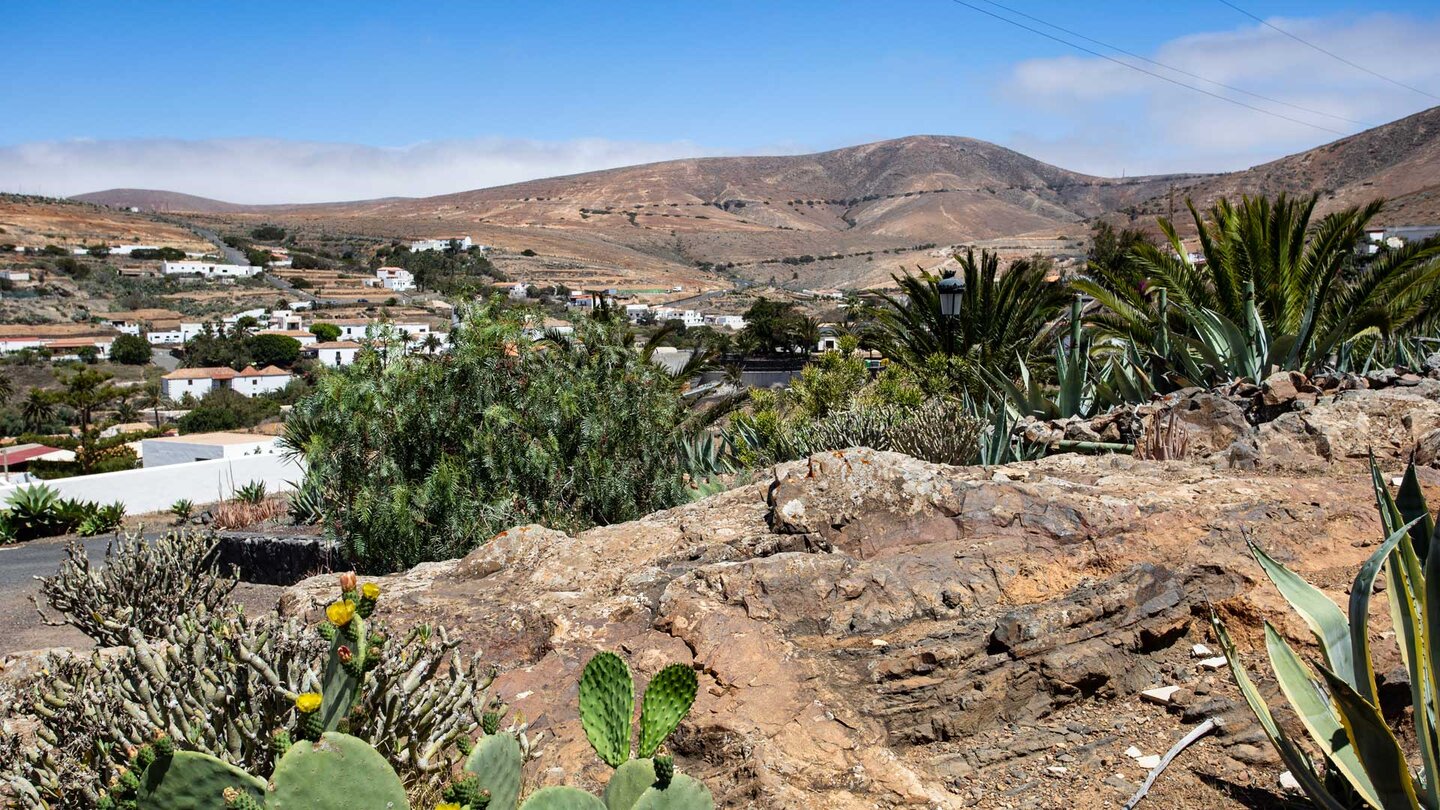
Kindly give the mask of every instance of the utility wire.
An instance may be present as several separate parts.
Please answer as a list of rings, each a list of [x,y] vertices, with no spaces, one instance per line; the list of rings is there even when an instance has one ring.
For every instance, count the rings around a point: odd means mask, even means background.
[[[1017,16],[1032,20],[1053,29],[1161,68],[1235,92],[1271,103],[1291,108],[1303,112],[1361,126],[1371,126],[1366,122],[1352,119],[1284,101],[1220,82],[1141,55],[1063,27],[992,0],[982,0],[990,5],[997,7]]]
[[[1340,55],[1278,27],[1256,15],[1227,0],[1218,0],[1223,4],[1273,30],[1287,37],[1335,59],[1347,65],[1395,85],[1433,99],[1440,100],[1439,96],[1400,81],[1358,64]]]
[[[1201,94],[1284,120],[1340,136],[1350,134],[1266,109],[1210,91],[1118,59],[1106,54],[1024,24],[962,0],[951,1],[986,15],[1052,40],[1088,54]]]

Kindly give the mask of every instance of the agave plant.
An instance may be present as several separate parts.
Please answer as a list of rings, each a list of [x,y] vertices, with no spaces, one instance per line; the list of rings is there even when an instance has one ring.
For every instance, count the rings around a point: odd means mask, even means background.
[[[8,497],[9,521],[17,538],[23,540],[61,533],[63,522],[61,511],[63,502],[56,490],[44,484],[36,484],[18,488]]]
[[[1245,669],[1222,622],[1212,614],[1212,623],[1242,694],[1289,769],[1311,800],[1327,810],[1347,810],[1359,800],[1378,810],[1420,810],[1440,807],[1440,738],[1437,734],[1437,702],[1440,698],[1440,555],[1428,553],[1440,539],[1411,464],[1393,497],[1372,458],[1372,479],[1386,539],[1361,567],[1351,587],[1348,616],[1325,595],[1251,543],[1250,549],[1261,567],[1314,634],[1323,660],[1310,667],[1270,623],[1265,624],[1266,648],[1276,681],[1326,765],[1323,772],[1280,726]],[[1371,594],[1383,569],[1395,635],[1410,680],[1415,737],[1419,748],[1419,770],[1412,767],[1379,707],[1368,623]]]
[[[263,481],[251,481],[235,490],[233,497],[238,502],[246,504],[257,504],[263,501],[267,494],[267,487]]]

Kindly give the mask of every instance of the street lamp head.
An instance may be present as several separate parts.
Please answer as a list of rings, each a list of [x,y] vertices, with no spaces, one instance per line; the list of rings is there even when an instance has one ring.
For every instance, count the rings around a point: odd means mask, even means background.
[[[963,278],[956,275],[952,272],[947,274],[938,282],[937,289],[942,316],[953,317],[960,313],[961,303],[965,288],[965,282]]]

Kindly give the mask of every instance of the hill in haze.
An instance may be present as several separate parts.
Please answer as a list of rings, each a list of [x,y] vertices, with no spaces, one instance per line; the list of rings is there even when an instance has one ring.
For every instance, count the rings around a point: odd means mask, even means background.
[[[719,267],[724,274],[747,279],[813,287],[882,285],[898,269],[938,263],[947,245],[974,243],[1020,253],[1036,251],[1073,255],[1082,246],[1089,221],[1097,217],[1145,223],[1192,195],[1201,205],[1222,194],[1320,191],[1326,207],[1356,204],[1380,195],[1395,199],[1385,222],[1412,224],[1440,220],[1440,107],[1310,150],[1240,172],[1113,179],[1075,173],[984,141],[949,136],[916,136],[800,156],[686,159],[586,173],[437,196],[303,205],[242,206],[163,192],[108,191],[79,197],[87,201],[181,212],[246,223],[264,221],[396,238],[468,234],[478,241],[519,252],[527,247],[551,258],[616,273]],[[798,264],[784,260],[807,256],[817,260]]]

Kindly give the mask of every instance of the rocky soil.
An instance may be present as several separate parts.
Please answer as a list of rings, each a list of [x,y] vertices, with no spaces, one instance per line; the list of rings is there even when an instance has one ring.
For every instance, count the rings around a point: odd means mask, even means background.
[[[576,680],[597,649],[621,650],[643,680],[672,660],[691,664],[701,672],[701,699],[671,744],[683,770],[706,779],[724,808],[1100,808],[1121,806],[1147,774],[1132,754],[1157,755],[1208,717],[1223,725],[1191,748],[1160,778],[1143,807],[1252,808],[1285,806],[1277,759],[1238,701],[1227,671],[1203,665],[1210,609],[1221,613],[1269,690],[1254,652],[1264,618],[1300,643],[1309,639],[1245,550],[1249,538],[1341,601],[1359,563],[1381,539],[1363,459],[1373,449],[1388,474],[1399,474],[1404,456],[1440,436],[1440,383],[1420,379],[1401,388],[1298,391],[1258,428],[1227,396],[1186,397],[1188,461],[1069,455],[991,469],[943,467],[866,449],[823,454],[778,467],[762,481],[683,507],[570,536],[534,525],[509,530],[463,560],[429,564],[382,580],[391,622],[443,622],[500,668],[497,694],[547,736],[527,775],[532,783],[603,783],[607,770],[589,751],[576,716]],[[283,611],[316,615],[334,584],[325,576],[299,584],[281,599]],[[1163,705],[1142,699],[1142,690],[1180,687]],[[1421,478],[1440,503],[1440,472],[1427,468]],[[1377,599],[1376,634],[1387,626]],[[1387,635],[1375,647],[1393,657]]]

